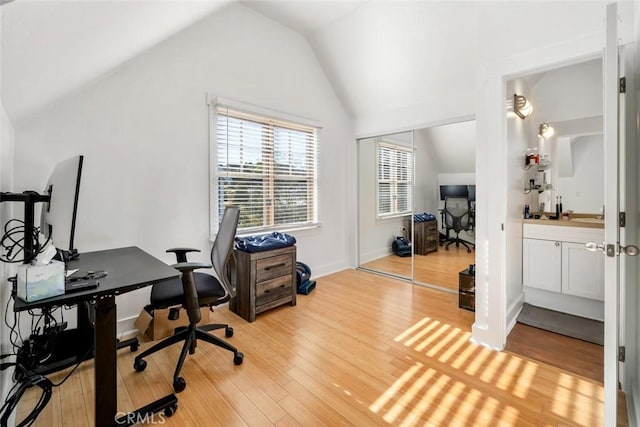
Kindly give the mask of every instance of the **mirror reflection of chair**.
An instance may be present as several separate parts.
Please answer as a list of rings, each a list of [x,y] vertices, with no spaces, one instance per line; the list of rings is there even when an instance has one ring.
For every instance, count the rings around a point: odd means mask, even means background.
[[[173,377],[173,387],[176,392],[182,392],[186,386],[185,379],[179,376],[188,351],[190,355],[195,353],[197,341],[202,340],[230,351],[234,354],[234,365],[240,365],[243,361],[243,354],[230,344],[208,332],[217,329],[224,329],[226,338],[233,337],[233,330],[229,325],[221,324],[196,325],[201,319],[200,307],[213,307],[228,301],[236,295],[235,283],[229,277],[229,267],[239,216],[239,207],[229,206],[225,210],[211,253],[211,261],[217,277],[204,273],[194,273],[195,268],[211,268],[211,265],[188,262],[186,254],[190,252],[200,252],[196,249],[180,248],[166,250],[175,253],[178,263],[172,266],[182,272],[182,278],[169,282],[163,282],[153,286],[151,294],[151,307],[156,309],[174,308],[181,305],[186,311],[189,318],[188,326],[143,352],[134,359],[134,369],[139,372],[145,370],[147,363],[143,358],[175,343],[184,342]]]
[[[443,210],[445,226],[448,234],[451,229],[455,232],[455,236],[441,242],[441,245],[446,244],[445,249],[448,250],[450,245],[455,243],[458,248],[461,244],[467,248],[467,252],[471,252],[472,247],[474,248],[475,244],[464,240],[459,237],[461,231],[470,231],[473,227],[473,219],[471,213],[471,203],[467,197],[447,197],[445,200],[444,210]]]

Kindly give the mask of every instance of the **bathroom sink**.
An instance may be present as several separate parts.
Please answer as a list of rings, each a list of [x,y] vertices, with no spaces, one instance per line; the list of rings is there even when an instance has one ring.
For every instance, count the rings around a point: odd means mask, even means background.
[[[604,224],[604,219],[592,218],[571,218],[571,221],[587,223],[600,224]]]

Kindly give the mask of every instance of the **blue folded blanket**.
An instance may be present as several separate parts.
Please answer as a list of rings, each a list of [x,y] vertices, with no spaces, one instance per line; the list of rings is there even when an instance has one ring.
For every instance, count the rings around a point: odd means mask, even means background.
[[[436,218],[433,214],[425,212],[423,213],[414,214],[414,221],[417,222],[421,222],[434,221],[437,219]]]
[[[296,243],[295,237],[284,233],[277,232],[273,232],[269,234],[244,237],[235,237],[235,244],[237,249],[242,251],[251,253],[271,250],[291,246]]]

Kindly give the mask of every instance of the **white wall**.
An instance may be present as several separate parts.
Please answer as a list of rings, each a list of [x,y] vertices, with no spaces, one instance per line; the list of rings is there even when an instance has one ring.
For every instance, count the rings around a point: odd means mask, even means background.
[[[13,190],[13,172],[14,130],[3,106],[0,103],[0,191],[5,192],[9,192]],[[8,278],[15,274],[15,264],[0,263],[0,304],[3,314],[5,307],[12,311],[12,303],[8,307],[6,302],[10,299],[11,289]],[[9,340],[9,331],[3,320],[0,325],[0,354],[12,353],[12,349]],[[5,396],[9,389],[12,370],[8,369],[0,372],[0,396],[4,402]],[[0,226],[4,227],[4,224],[13,217],[12,203],[7,202],[0,204]]]
[[[415,194],[414,198],[415,202],[415,207],[414,211],[419,213],[426,212],[439,216],[437,211],[439,207],[438,178],[438,174],[440,165],[434,149],[433,141],[428,138],[423,129],[414,131],[415,175]]]
[[[167,262],[175,262],[164,250],[176,246],[192,246],[203,250],[202,260],[207,259],[209,219],[208,111],[204,96],[209,93],[317,120],[324,126],[320,133],[319,176],[320,228],[292,233],[298,239],[298,259],[308,263],[316,276],[345,268],[354,262],[350,248],[355,240],[355,200],[354,143],[350,123],[307,42],[302,36],[241,5],[233,4],[145,52],[93,85],[71,96],[16,130],[16,156],[15,181],[17,189],[41,189],[51,169],[57,161],[78,153],[85,154],[81,199],[79,204],[76,244],[81,251],[136,245]],[[118,298],[118,316],[120,320],[134,317],[148,301],[149,288]]]
[[[541,79],[531,87],[531,100],[535,108],[532,118],[537,124],[545,122],[551,123],[597,116],[601,116],[603,111],[602,63],[599,59],[589,61],[560,68],[544,73]]]

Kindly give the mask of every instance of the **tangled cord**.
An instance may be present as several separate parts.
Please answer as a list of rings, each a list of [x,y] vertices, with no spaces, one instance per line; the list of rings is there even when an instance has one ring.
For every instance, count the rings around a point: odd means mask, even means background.
[[[50,240],[50,235],[42,246],[39,243],[39,236],[40,228],[34,227],[28,234],[23,220],[12,219],[5,223],[3,236],[0,239],[0,246],[6,254],[0,254],[0,262],[11,263],[27,263],[32,261],[46,247]],[[26,238],[30,238],[34,243],[33,247],[36,249],[33,255],[29,259],[17,257],[24,251],[24,242]]]
[[[37,417],[48,403],[51,397],[54,384],[48,379],[41,375],[34,375],[26,376],[27,372],[19,365],[15,363],[0,363],[0,370],[4,370],[12,366],[22,370],[26,377],[20,382],[15,384],[10,391],[7,398],[0,411],[0,427],[7,427],[9,418],[15,409],[26,390],[34,386],[38,386],[42,389],[42,393],[32,411],[20,422],[16,425],[19,427],[29,426],[33,424]]]
[[[20,363],[12,362],[0,363],[0,371],[10,368],[15,367],[13,378],[16,382],[10,390],[4,403],[0,409],[0,427],[7,427],[9,419],[25,392],[30,388],[36,386],[42,388],[42,393],[30,413],[20,422],[15,425],[19,427],[31,426],[48,403],[51,398],[53,388],[63,385],[93,350],[93,346],[90,346],[86,353],[80,358],[77,363],[65,376],[60,382],[54,383],[42,375],[33,373]],[[13,353],[0,356],[0,360],[17,355],[22,345],[20,341],[24,342],[20,333],[19,321],[20,317],[14,312],[13,325],[8,317],[10,299],[5,309],[4,321],[9,330],[10,343],[13,347]],[[40,331],[40,325],[43,321],[42,328],[46,328],[54,319],[52,311],[48,310],[40,314],[30,312],[32,317],[31,330],[36,333]],[[37,355],[38,363],[44,363],[50,356],[53,349],[49,349],[45,353]],[[61,306],[55,309],[61,309],[61,315],[64,322],[64,311]]]

